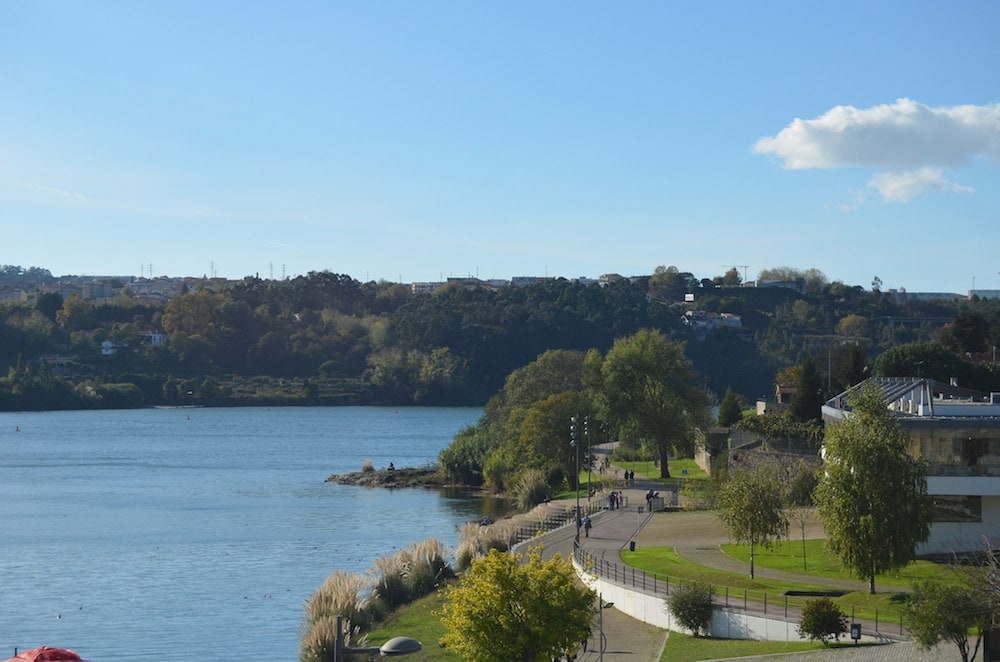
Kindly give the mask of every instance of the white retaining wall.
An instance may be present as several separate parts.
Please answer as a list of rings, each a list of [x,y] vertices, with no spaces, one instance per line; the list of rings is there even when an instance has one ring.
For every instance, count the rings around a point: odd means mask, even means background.
[[[614,602],[614,608],[638,620],[663,629],[689,634],[688,630],[680,626],[668,611],[663,597],[637,592],[586,572],[574,559],[574,565],[581,580],[589,587],[599,593],[604,602]],[[759,615],[751,615],[742,611],[716,606],[713,611],[710,636],[723,638],[786,641],[807,641],[797,633],[797,623]]]

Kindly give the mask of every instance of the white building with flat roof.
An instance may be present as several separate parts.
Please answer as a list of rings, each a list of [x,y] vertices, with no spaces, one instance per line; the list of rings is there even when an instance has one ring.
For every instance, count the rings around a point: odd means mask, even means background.
[[[980,550],[985,540],[994,541],[1000,538],[1000,393],[984,393],[961,388],[954,384],[942,384],[931,379],[899,378],[873,378],[868,380],[882,389],[887,407],[896,413],[901,426],[909,438],[909,454],[928,463],[927,489],[934,502],[934,516],[929,539],[916,550],[921,555]],[[822,408],[824,422],[831,423],[850,415],[849,390],[828,401]]]

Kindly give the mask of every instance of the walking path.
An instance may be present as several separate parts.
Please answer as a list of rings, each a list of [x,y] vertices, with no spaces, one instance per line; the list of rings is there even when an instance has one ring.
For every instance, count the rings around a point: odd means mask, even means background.
[[[727,538],[715,515],[708,512],[671,512],[650,514],[638,511],[640,505],[645,512],[645,494],[649,489],[662,490],[660,483],[637,477],[633,485],[623,490],[627,500],[627,507],[594,515],[590,536],[580,535],[581,546],[590,555],[620,563],[620,551],[633,541],[639,546],[672,547],[684,558],[700,565],[749,575],[749,566],[723,553],[719,547]],[[669,632],[636,620],[613,608],[601,609],[601,624],[606,643],[603,655],[597,649],[598,631],[588,643],[588,652],[579,652],[577,662],[659,662]],[[855,662],[943,662],[960,659],[955,645],[939,646],[929,651],[924,651],[908,641],[884,645],[744,658],[804,662],[826,662],[834,659]],[[570,524],[544,536],[544,555],[558,553],[567,558],[572,558],[576,527]],[[758,577],[803,582],[803,575],[757,567],[755,573]],[[824,580],[823,584],[846,590],[867,590],[867,583],[853,580]],[[806,537],[822,537],[822,527],[813,519],[807,524]],[[620,480],[622,469],[611,467]],[[808,577],[808,583],[816,583],[815,577]],[[572,508],[573,503],[563,501],[563,505]]]

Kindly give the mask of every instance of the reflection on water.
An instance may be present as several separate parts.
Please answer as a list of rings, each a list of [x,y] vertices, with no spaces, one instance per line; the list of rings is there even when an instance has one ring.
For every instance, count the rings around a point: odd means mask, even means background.
[[[515,508],[514,504],[511,500],[484,493],[480,490],[475,490],[450,486],[439,489],[444,505],[455,514],[471,521],[480,521],[485,515],[495,520],[505,517],[514,512]]]

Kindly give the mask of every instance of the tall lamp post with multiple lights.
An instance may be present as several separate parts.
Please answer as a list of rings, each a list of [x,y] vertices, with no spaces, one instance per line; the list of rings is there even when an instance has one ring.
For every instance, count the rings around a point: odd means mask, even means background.
[[[584,430],[587,438],[588,450],[586,460],[588,472],[588,505],[589,505],[593,491],[591,488],[592,482],[591,472],[593,463],[593,459],[591,442],[590,421],[590,417],[586,416],[584,419]]]
[[[343,617],[339,615],[335,617],[336,636],[333,654],[332,662],[346,662],[347,656],[351,654],[378,653],[381,657],[402,656],[419,651],[423,648],[420,642],[412,638],[399,636],[391,639],[380,646],[362,647],[349,647],[344,644],[344,636],[342,626]]]
[[[580,537],[581,518],[579,488],[580,463],[580,432],[578,426],[579,415],[571,416],[570,430],[571,444],[575,449],[576,463],[576,475],[574,480],[576,487],[576,509],[575,513],[576,535],[575,539],[576,545],[579,545]]]

